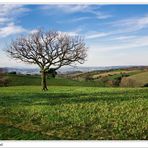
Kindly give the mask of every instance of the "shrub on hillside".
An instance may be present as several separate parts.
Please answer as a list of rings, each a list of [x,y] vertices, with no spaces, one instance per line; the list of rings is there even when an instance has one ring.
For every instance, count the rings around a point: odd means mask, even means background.
[[[18,73],[15,71],[11,71],[13,72],[9,72],[9,74],[13,74],[16,75]]]
[[[9,79],[5,77],[1,77],[3,78],[0,78],[0,86],[4,86],[4,87],[8,86],[9,82]]]
[[[90,81],[95,80],[89,75],[88,74],[85,78],[85,81]]]
[[[136,85],[136,81],[132,79],[127,77],[123,77],[120,84],[121,87],[135,87]]]
[[[148,87],[148,83],[144,84],[143,88],[144,87]]]
[[[102,82],[106,83],[107,81],[108,83],[108,77],[103,77],[101,78]]]
[[[114,86],[114,81],[113,80],[109,80],[106,82],[107,86]]]
[[[120,85],[121,80],[119,79],[115,79],[113,80],[109,80],[107,81],[107,85],[111,86],[115,86],[116,87]]]

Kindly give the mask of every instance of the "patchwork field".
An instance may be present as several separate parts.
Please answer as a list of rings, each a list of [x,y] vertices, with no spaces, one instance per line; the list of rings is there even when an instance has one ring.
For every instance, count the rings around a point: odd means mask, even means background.
[[[96,87],[64,86],[50,86],[49,91],[45,92],[41,91],[39,86],[15,86],[11,87],[0,87],[0,140],[14,140],[19,139],[23,140],[28,139],[26,140],[61,139],[76,139],[80,140],[85,139],[93,140],[100,139],[118,139],[122,140],[124,139],[128,140],[132,139],[136,140],[144,139],[148,139],[148,88],[100,88]]]
[[[147,87],[148,85],[148,67],[130,67],[132,68],[114,69],[108,70],[96,71],[92,71],[88,72],[71,74],[67,75],[67,78],[69,78],[83,82],[82,81],[96,82],[100,85],[98,86],[107,87]]]
[[[143,72],[141,73],[140,73],[127,77],[122,80],[123,82],[123,86],[129,86],[138,87],[145,86],[146,87],[147,86],[148,88],[148,72]]]

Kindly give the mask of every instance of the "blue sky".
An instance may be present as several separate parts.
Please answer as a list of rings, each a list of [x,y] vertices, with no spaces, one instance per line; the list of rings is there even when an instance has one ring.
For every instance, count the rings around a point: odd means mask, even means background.
[[[0,47],[1,49],[6,48],[6,44],[9,45],[10,40],[13,39],[22,34],[27,34],[37,30],[37,28],[43,28],[47,30],[51,29],[63,32],[68,34],[71,36],[79,35],[83,36],[88,47],[89,47],[87,60],[82,66],[104,66],[127,65],[148,65],[148,5],[11,5],[4,5],[0,4],[0,38],[1,42]],[[20,62],[16,62],[15,60],[11,59],[0,49],[0,67],[4,66],[29,67],[33,67]]]

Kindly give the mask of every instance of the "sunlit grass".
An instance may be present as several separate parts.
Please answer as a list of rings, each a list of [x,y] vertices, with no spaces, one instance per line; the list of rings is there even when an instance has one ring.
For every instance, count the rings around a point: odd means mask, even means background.
[[[17,86],[15,87],[0,88],[0,139],[34,139],[38,140],[47,139],[93,139],[121,139],[119,140],[128,139],[126,140],[135,139],[148,139],[148,133],[147,135],[148,127],[148,88],[108,88],[86,87],[82,87],[54,86],[50,86],[48,92],[42,92],[39,86]]]

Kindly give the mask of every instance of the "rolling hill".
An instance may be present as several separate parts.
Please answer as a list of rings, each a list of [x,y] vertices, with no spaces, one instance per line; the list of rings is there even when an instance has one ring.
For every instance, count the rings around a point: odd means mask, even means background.
[[[50,85],[59,86],[78,86],[105,87],[140,87],[147,86],[148,80],[148,67],[140,67],[142,66],[138,67],[122,68],[118,69],[102,70],[98,70],[87,72],[83,72],[77,71],[69,73],[63,74],[58,74],[58,75],[55,79],[51,77],[48,77],[47,82],[50,87]],[[16,74],[9,73],[5,74],[5,77],[8,81],[8,86],[13,86],[32,85],[41,85],[41,80],[40,75],[36,74],[37,75],[25,74]],[[0,85],[1,87],[1,83]]]
[[[114,87],[120,87],[118,86],[125,87],[138,87],[147,86],[148,80],[148,67],[132,67],[128,68],[116,69],[108,70],[98,71],[94,71],[82,73],[76,73],[67,75],[67,79],[68,78],[75,80],[84,81],[90,81],[101,82],[105,85],[103,86]]]
[[[34,86],[34,85],[38,86],[41,85],[41,79],[40,75],[31,75],[15,74],[6,74],[5,77],[6,78],[8,79],[8,86],[26,86],[30,85]],[[103,86],[102,84],[94,81],[79,81],[71,79],[69,79],[62,77],[57,76],[56,78],[48,77],[47,80],[47,84],[50,86],[88,86],[86,87],[90,86],[94,87]]]
[[[148,72],[140,72],[142,73],[135,74],[128,77],[122,79],[121,84],[121,86],[128,87],[138,87],[145,86],[146,87],[147,86],[148,88]]]

